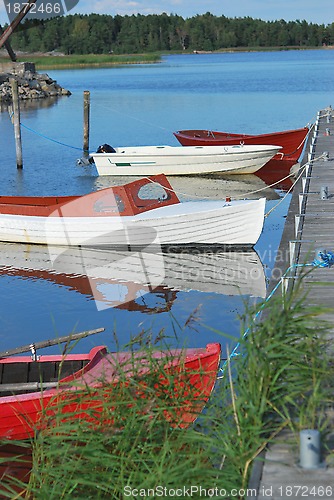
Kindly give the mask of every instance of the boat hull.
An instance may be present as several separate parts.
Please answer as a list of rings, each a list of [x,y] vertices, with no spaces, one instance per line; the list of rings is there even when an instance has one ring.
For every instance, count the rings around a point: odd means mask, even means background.
[[[103,397],[109,401],[110,413],[107,420],[112,424],[113,402],[113,392],[117,387],[126,385],[126,381],[135,375],[137,379],[138,398],[145,398],[145,375],[149,375],[153,368],[161,367],[158,372],[159,384],[154,385],[157,396],[167,394],[171,399],[171,405],[175,405],[178,395],[180,407],[169,416],[166,409],[165,416],[175,427],[187,427],[195,420],[204,407],[210,396],[217,378],[221,348],[219,344],[209,344],[204,348],[199,348],[148,353],[142,352],[113,353],[109,354],[101,347],[94,348],[89,355],[43,356],[33,362],[30,357],[0,359],[1,374],[7,372],[5,385],[1,380],[0,388],[2,392],[7,390],[10,374],[19,369],[21,374],[26,371],[28,379],[34,371],[33,383],[45,382],[41,375],[49,374],[51,365],[57,377],[58,369],[68,369],[66,363],[87,362],[83,367],[72,375],[62,378],[56,387],[23,394],[0,396],[0,438],[10,440],[20,440],[30,438],[38,431],[55,424],[57,417],[64,418],[68,421],[79,419],[91,422],[97,429],[106,430],[105,416],[101,417],[103,409]],[[181,396],[183,386],[193,389],[189,398]],[[152,394],[152,388],[148,387],[150,394]],[[168,392],[170,383],[173,388]]]
[[[220,172],[226,174],[251,174],[257,171],[279,152],[280,147],[268,145],[264,146],[244,146],[240,145],[219,147],[214,149],[200,146],[195,146],[191,148],[185,148],[166,146],[147,146],[128,148],[117,148],[115,153],[95,153],[91,155],[94,161],[98,175],[127,176],[132,176],[164,174],[170,176],[207,174]]]
[[[143,213],[130,216],[81,217],[37,216],[31,216],[8,214],[0,214],[0,241],[11,242],[71,246],[79,245],[117,247],[123,246],[142,247],[155,243],[162,245],[218,245],[232,247],[247,247],[255,245],[259,238],[262,230],[264,220],[265,198],[255,200],[244,200],[228,202],[216,201],[195,201],[160,207]]]
[[[222,132],[205,130],[183,130],[173,133],[178,141],[184,146],[219,146],[236,145],[241,143],[245,145],[268,145],[275,144],[283,148],[273,157],[277,160],[290,160],[294,163],[297,162],[303,150],[304,145],[309,132],[309,127],[266,134],[255,135],[241,134],[231,134],[226,132]]]

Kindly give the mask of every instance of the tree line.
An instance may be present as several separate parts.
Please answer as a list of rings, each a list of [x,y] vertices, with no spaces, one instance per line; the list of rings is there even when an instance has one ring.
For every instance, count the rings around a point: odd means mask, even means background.
[[[334,45],[334,23],[327,25],[319,25],[298,20],[288,22],[283,20],[265,21],[249,17],[237,18],[218,17],[208,13],[185,19],[178,15],[145,15],[117,16],[92,14],[86,15],[70,15],[47,20],[28,20],[22,24],[12,36],[11,43],[15,51],[39,52],[59,51],[68,54],[106,54],[110,53],[121,54],[167,51],[216,51],[222,49],[282,47],[298,47],[302,48]]]

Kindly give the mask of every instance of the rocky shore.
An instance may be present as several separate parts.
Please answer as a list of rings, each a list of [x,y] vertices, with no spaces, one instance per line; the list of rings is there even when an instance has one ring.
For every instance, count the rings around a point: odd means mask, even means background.
[[[40,74],[36,72],[34,63],[23,62],[21,63],[8,62],[0,64],[0,102],[7,103],[12,102],[12,95],[10,79],[16,79],[18,83],[19,98],[23,100],[36,99],[41,99],[49,97],[62,96],[67,96],[72,95],[70,91],[62,87],[54,80],[46,74]]]

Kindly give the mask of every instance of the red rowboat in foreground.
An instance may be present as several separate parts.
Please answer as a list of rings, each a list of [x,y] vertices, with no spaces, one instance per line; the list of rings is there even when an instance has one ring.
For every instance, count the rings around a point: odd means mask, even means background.
[[[210,145],[223,146],[243,144],[248,145],[274,145],[283,147],[273,158],[276,159],[291,160],[291,162],[296,163],[302,152],[304,144],[310,129],[307,127],[303,128],[272,133],[256,135],[244,134],[236,134],[225,132],[221,132],[209,130],[183,130],[174,132],[175,138],[184,146],[208,146]]]
[[[19,440],[32,437],[36,431],[54,426],[58,416],[67,421],[78,419],[88,421],[96,429],[114,425],[113,414],[119,402],[120,388],[129,388],[135,399],[145,398],[145,405],[139,408],[149,407],[152,412],[160,397],[163,403],[163,416],[175,427],[187,427],[196,419],[208,400],[217,378],[221,349],[220,344],[209,344],[204,348],[182,349],[152,352],[143,351],[116,353],[108,353],[104,346],[95,347],[87,354],[51,355],[40,355],[35,361],[29,356],[4,358],[0,359],[0,439]]]

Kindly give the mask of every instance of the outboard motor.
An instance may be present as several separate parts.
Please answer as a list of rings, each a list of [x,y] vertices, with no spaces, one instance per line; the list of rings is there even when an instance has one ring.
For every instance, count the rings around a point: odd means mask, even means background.
[[[99,146],[96,152],[97,153],[116,153],[116,151],[113,147],[108,144],[104,144],[100,146]]]
[[[83,157],[81,158],[76,160],[76,164],[79,166],[88,166],[94,163],[94,162],[93,158],[89,157]]]

